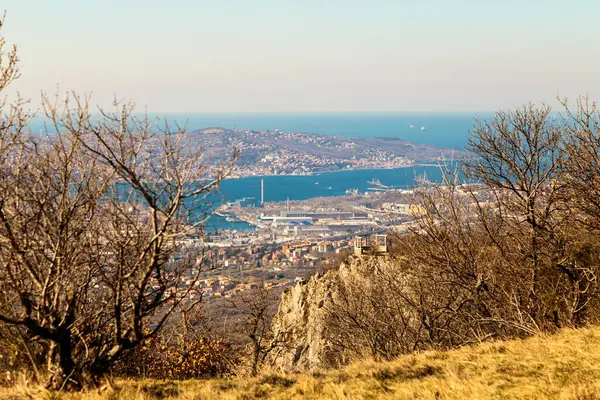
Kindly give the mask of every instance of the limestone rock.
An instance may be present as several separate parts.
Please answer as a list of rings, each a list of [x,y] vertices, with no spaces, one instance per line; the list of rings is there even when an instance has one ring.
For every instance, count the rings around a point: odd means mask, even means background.
[[[335,346],[328,331],[332,310],[340,289],[348,281],[364,280],[366,289],[368,288],[369,277],[386,263],[387,257],[351,256],[336,270],[332,270],[323,275],[315,275],[307,283],[299,283],[288,291],[282,294],[282,299],[277,313],[273,321],[274,336],[277,343],[275,349],[270,353],[269,358],[271,365],[286,371],[307,371],[324,368],[336,367],[347,362],[348,354]]]

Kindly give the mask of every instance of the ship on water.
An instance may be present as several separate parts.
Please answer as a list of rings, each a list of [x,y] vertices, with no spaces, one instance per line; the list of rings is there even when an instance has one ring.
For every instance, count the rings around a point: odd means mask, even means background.
[[[382,184],[379,179],[375,178],[371,179],[373,180],[367,181],[367,183],[375,186],[375,188],[368,188],[371,190],[383,190],[390,189],[393,187]]]
[[[367,181],[367,183],[375,186],[381,188],[389,188],[389,186],[382,184],[379,179],[375,178],[371,179],[373,180]]]

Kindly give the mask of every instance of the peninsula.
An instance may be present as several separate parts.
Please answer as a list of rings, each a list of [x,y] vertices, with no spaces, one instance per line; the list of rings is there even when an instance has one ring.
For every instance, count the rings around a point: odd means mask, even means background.
[[[236,165],[233,177],[279,175],[308,175],[321,172],[330,172],[353,169],[394,168],[409,166],[419,162],[463,158],[464,154],[451,149],[446,149],[434,146],[414,143],[394,137],[376,138],[355,138],[292,132],[244,130],[234,130],[222,128],[206,128],[187,133],[191,144],[196,144],[206,149],[213,161],[226,160],[230,155],[233,148],[241,149],[241,155]]]

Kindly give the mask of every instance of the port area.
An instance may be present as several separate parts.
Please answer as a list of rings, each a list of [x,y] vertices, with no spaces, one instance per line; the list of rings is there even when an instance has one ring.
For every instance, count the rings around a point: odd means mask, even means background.
[[[330,240],[348,238],[357,234],[380,233],[386,231],[394,226],[401,226],[413,220],[414,212],[409,204],[413,192],[409,190],[388,190],[377,184],[381,191],[361,193],[349,189],[347,196],[320,197],[297,201],[267,202],[262,205],[255,203],[248,204],[241,202],[224,203],[216,212],[230,221],[244,221],[256,227],[253,231],[245,232],[224,231],[211,235],[210,241],[217,246],[225,246],[249,244],[257,244],[262,242],[279,243],[301,239],[326,239]]]

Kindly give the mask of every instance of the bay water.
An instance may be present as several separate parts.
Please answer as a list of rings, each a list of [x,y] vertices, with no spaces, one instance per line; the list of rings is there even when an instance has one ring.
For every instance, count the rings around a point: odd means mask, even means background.
[[[461,150],[466,146],[470,130],[476,118],[487,119],[493,114],[489,113],[301,113],[159,113],[149,114],[149,118],[159,118],[184,127],[190,131],[210,127],[247,130],[276,130],[280,131],[363,138],[374,137],[394,137],[417,143]],[[374,186],[367,182],[377,178],[386,186],[403,187],[415,185],[415,178],[427,174],[427,179],[434,182],[442,177],[438,166],[417,166],[394,169],[351,170],[308,176],[282,176],[250,177],[224,180],[220,187],[220,194],[212,198],[215,204],[225,201],[234,201],[246,197],[254,197],[260,201],[260,180],[265,179],[265,201],[301,200],[318,197],[340,196],[346,194],[346,190],[357,189],[361,193]],[[248,224],[229,222],[218,216],[214,216],[207,222],[207,230],[228,229],[246,230],[252,229]],[[43,127],[43,120],[37,119],[30,124],[33,131],[40,131]]]

